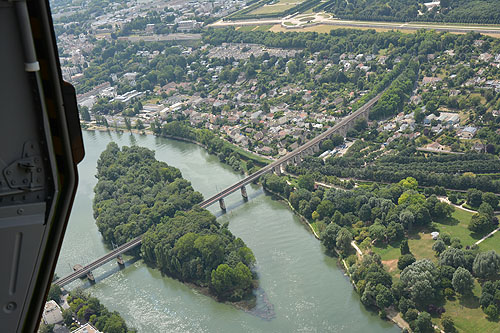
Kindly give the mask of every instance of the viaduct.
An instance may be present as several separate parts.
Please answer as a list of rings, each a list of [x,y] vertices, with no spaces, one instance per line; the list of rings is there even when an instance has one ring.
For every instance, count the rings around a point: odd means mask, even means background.
[[[271,172],[281,175],[282,168],[289,164],[297,164],[301,162],[303,157],[314,154],[320,150],[320,143],[325,140],[330,138],[334,135],[338,134],[345,137],[347,133],[354,125],[356,120],[360,118],[368,119],[369,111],[373,105],[377,102],[383,93],[383,91],[353,113],[345,117],[332,127],[286,155],[260,169],[256,172],[250,175],[200,203],[199,207],[206,208],[217,202],[222,210],[226,209],[224,198],[236,191],[240,190],[243,197],[247,199],[246,185],[256,180],[260,177]],[[93,279],[91,271],[118,257],[118,262],[122,264],[121,254],[141,245],[142,239],[142,235],[116,248],[112,251],[70,274],[53,282],[60,287],[62,287],[79,278],[86,276]]]

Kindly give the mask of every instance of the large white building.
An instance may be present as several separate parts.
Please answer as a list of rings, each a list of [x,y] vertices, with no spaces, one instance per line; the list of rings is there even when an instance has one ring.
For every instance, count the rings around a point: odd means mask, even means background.
[[[91,324],[87,323],[86,324],[71,332],[72,333],[102,333],[93,326]]]
[[[63,321],[62,312],[59,306],[54,300],[49,300],[51,301],[46,302],[44,310],[42,317],[44,321],[47,325],[55,324]]]

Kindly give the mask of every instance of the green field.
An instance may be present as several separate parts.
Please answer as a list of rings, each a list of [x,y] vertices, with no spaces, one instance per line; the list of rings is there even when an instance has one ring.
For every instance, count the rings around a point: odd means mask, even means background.
[[[284,11],[292,8],[298,5],[304,1],[305,0],[280,0],[280,1],[271,5],[264,5],[250,12],[249,14],[271,14],[284,12]]]
[[[450,218],[444,219],[439,221],[435,223],[436,228],[441,232],[445,232],[449,233],[451,237],[458,237],[461,241],[462,245],[466,246],[468,245],[472,245],[483,236],[472,233],[467,229],[468,225],[473,214],[464,210],[460,209],[455,209]]]
[[[481,288],[476,279],[474,286],[473,295],[465,297],[458,295],[453,298],[448,300],[444,306],[446,313],[453,318],[455,325],[459,332],[481,332],[496,333],[500,332],[500,327],[498,319],[494,321],[489,320],[482,310],[479,305],[479,298],[481,294]],[[432,320],[435,324],[440,325],[439,317]]]
[[[482,237],[481,235],[471,234],[467,227],[470,220],[473,214],[461,209],[455,209],[451,217],[432,224],[432,228],[427,228],[409,236],[409,245],[410,251],[414,254],[417,259],[427,258],[436,263],[439,261],[432,249],[434,242],[430,235],[430,230],[436,229],[440,232],[447,232],[453,237],[458,237],[464,246],[473,244]],[[444,305],[447,314],[453,318],[458,332],[493,332],[500,333],[500,320],[493,321],[487,318],[479,305],[479,298],[481,294],[481,288],[477,280],[475,280],[474,295],[465,297],[466,296],[457,295],[451,299],[448,299]],[[397,260],[400,255],[399,243],[385,244],[374,246],[371,250],[381,256],[384,266],[396,282],[399,278],[400,271],[397,267]],[[497,233],[480,243],[479,247],[481,251],[495,250],[500,253],[500,232]],[[441,324],[440,318],[437,317],[432,320],[437,325]]]
[[[254,30],[255,31],[267,31],[274,25],[259,25],[261,26],[257,26]]]
[[[236,29],[239,31],[247,32],[251,31],[257,27],[253,25],[247,25],[245,26],[241,26]]]

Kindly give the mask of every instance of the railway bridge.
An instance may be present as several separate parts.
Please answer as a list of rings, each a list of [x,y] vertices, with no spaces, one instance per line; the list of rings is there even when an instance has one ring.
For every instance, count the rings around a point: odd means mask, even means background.
[[[233,193],[240,190],[243,197],[247,199],[246,185],[256,180],[263,175],[273,172],[279,175],[282,173],[282,167],[291,163],[294,164],[300,163],[303,158],[308,155],[312,155],[320,150],[320,143],[325,140],[330,138],[334,135],[339,134],[345,137],[349,130],[353,128],[356,120],[360,118],[368,118],[370,108],[376,103],[381,96],[383,92],[381,92],[356,111],[345,117],[332,127],[327,130],[286,155],[260,169],[256,172],[248,176],[218,193],[210,197],[199,204],[199,207],[206,208],[219,201],[221,210],[226,210],[224,198]],[[90,274],[93,270],[118,257],[123,253],[141,245],[142,239],[142,235],[120,246],[89,264],[66,276],[57,280],[53,283],[61,287],[75,280]]]

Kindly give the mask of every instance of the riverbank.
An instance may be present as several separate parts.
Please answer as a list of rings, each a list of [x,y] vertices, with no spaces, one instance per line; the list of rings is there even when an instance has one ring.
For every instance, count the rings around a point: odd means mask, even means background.
[[[254,252],[260,287],[264,290],[268,300],[276,314],[272,320],[266,320],[209,297],[177,280],[162,276],[158,270],[150,268],[141,259],[121,270],[116,269],[114,262],[105,265],[93,272],[99,283],[86,286],[87,290],[111,310],[121,313],[127,322],[139,332],[280,332],[307,331],[332,332],[348,327],[353,331],[380,333],[397,333],[399,329],[360,306],[359,298],[340,269],[336,259],[326,255],[319,242],[304,233],[304,226],[297,216],[281,202],[262,194],[262,187],[246,186],[250,199],[245,205],[239,195],[227,196],[226,205],[233,208],[217,218],[220,224],[229,223],[229,228],[234,235],[242,239]],[[120,146],[138,145],[155,150],[156,158],[180,169],[184,177],[206,197],[241,180],[242,176],[232,171],[199,146],[185,142],[147,135],[119,135],[114,132],[82,131],[86,150],[86,157],[79,166],[80,181],[73,208],[56,270],[59,277],[71,273],[73,264],[89,262],[107,253],[109,249],[103,243],[92,214],[97,159],[109,142],[114,141]],[[257,297],[257,304],[253,311],[257,311],[265,305]],[[215,214],[219,212],[218,204],[208,208]],[[78,279],[69,289],[85,284]]]
[[[267,192],[272,194],[280,198],[282,200],[281,201],[285,202],[295,215],[298,216],[302,223],[308,227],[311,232],[317,240],[320,240],[320,236],[314,229],[307,219],[298,212],[291,204],[287,198],[285,198],[280,194],[276,192],[274,192],[264,187],[262,188]]]
[[[234,171],[243,173],[247,175],[256,171],[262,166],[269,164],[272,160],[231,143],[225,139],[218,137],[210,132],[213,138],[207,138],[206,133],[202,133],[203,130],[179,123],[169,123],[170,131],[178,132],[196,138],[201,137],[208,141],[209,144],[215,144],[217,147],[210,147],[209,145],[192,138],[171,134],[165,133],[166,131],[162,129],[161,133],[156,133],[150,130],[142,129],[141,130],[133,129],[128,130],[130,134],[149,135],[171,139],[195,144],[203,148],[209,153],[218,156],[220,161],[232,167]],[[90,131],[99,131],[103,132],[112,131],[120,133],[124,133],[125,129],[118,127],[107,127],[100,125],[95,125],[89,126],[86,122],[81,122],[82,129]],[[227,149],[231,150],[231,154],[227,157]],[[232,155],[236,156],[237,160],[231,159]],[[221,143],[213,142],[219,139]]]
[[[254,286],[252,294],[245,298],[239,301],[221,301],[214,295],[210,291],[208,287],[204,287],[188,282],[181,282],[184,284],[194,290],[207,297],[209,297],[219,303],[228,305],[257,317],[261,319],[269,321],[276,317],[276,314],[274,310],[274,305],[270,302],[266,292],[262,288],[258,287],[258,280],[253,280],[253,284]]]

